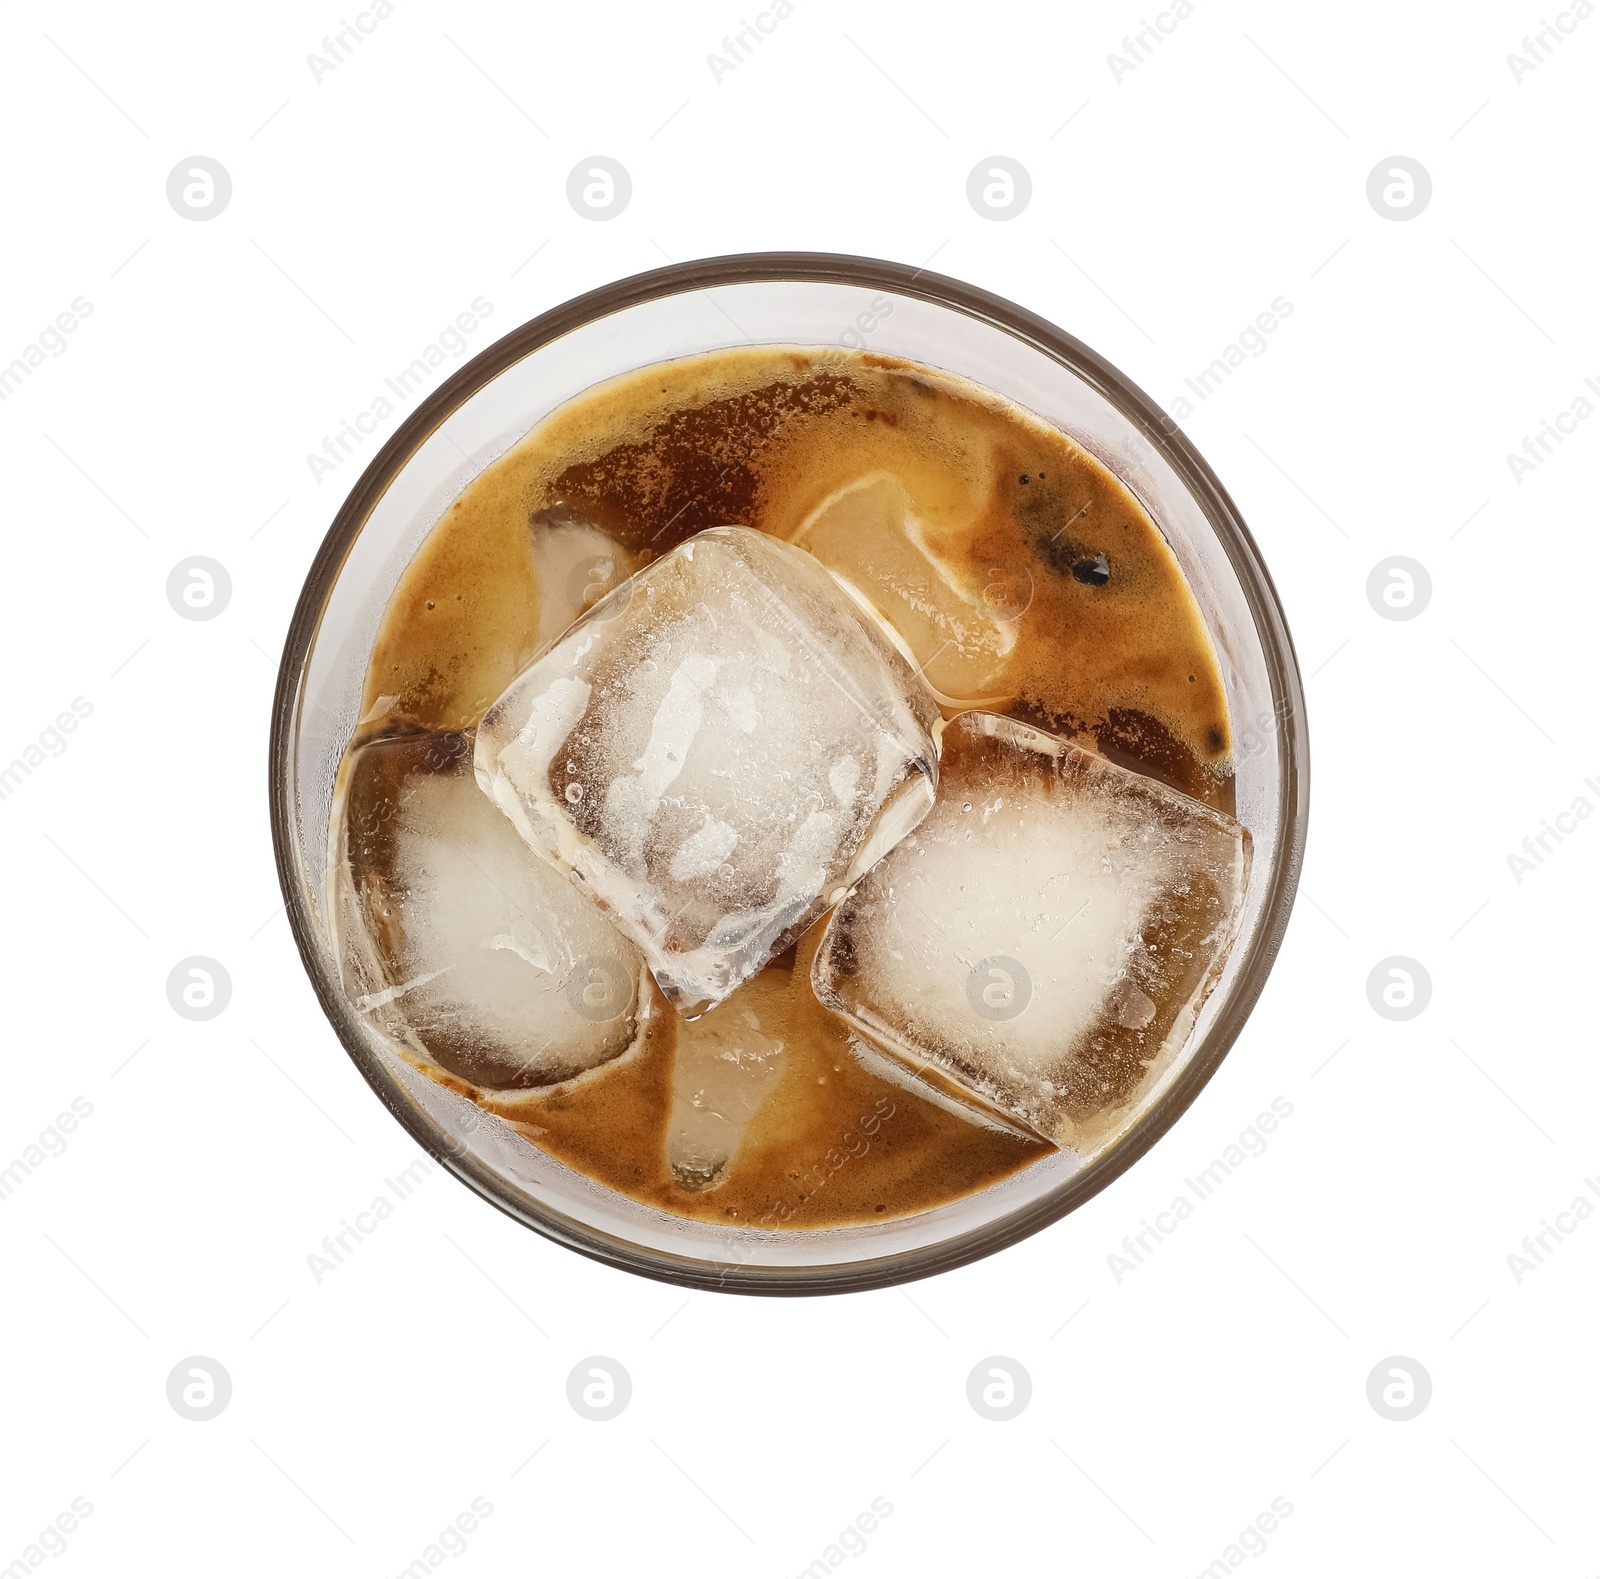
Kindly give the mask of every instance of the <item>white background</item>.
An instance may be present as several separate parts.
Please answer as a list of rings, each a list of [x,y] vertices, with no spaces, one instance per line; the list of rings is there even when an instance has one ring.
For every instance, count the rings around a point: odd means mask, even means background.
[[[1594,1487],[1598,1222],[1589,1219],[1518,1283],[1506,1257],[1598,1175],[1591,901],[1600,826],[1586,821],[1518,884],[1506,858],[1600,774],[1592,695],[1596,421],[1518,483],[1504,457],[1600,377],[1594,298],[1593,113],[1600,19],[1517,83],[1505,58],[1544,14],[1530,5],[1292,7],[1207,0],[1119,84],[1105,59],[1146,14],[1129,4],[874,8],[801,0],[750,60],[716,81],[705,58],[751,11],[713,4],[545,8],[407,0],[320,83],[305,58],[346,15],[330,4],[61,8],[10,0],[4,8],[2,362],[82,294],[94,311],[0,408],[6,559],[1,760],[10,760],[80,695],[93,713],[0,807],[8,1026],[0,1164],[18,1155],[78,1096],[94,1111],[1,1205],[0,1569],[79,1495],[93,1505],[48,1573],[396,1575],[476,1496],[494,1508],[448,1573],[798,1574],[877,1496],[893,1505],[848,1572],[1195,1575],[1278,1496],[1293,1507],[1248,1571],[1586,1575],[1600,1566]],[[1070,1218],[996,1258],[900,1291],[791,1302],[686,1293],[595,1266],[514,1225],[439,1171],[320,1286],[306,1258],[416,1153],[343,1054],[300,971],[274,878],[264,795],[269,696],[293,599],[334,510],[381,439],[318,484],[304,459],[479,294],[494,304],[468,353],[577,292],[673,260],[767,247],[833,250],[923,263],[1006,295],[1084,338],[1165,403],[1280,294],[1294,312],[1186,426],[1250,521],[1282,593],[1307,679],[1315,772],[1311,837],[1301,896],[1276,970],[1242,1039],[1193,1108],[1134,1170]],[[1146,1263],[1117,1282],[1107,1256],[1278,1095],[1294,1114]],[[167,1006],[168,970],[196,953],[225,963],[235,991],[221,1017],[193,1025]],[[190,624],[166,603],[167,572],[192,553],[222,561],[234,584],[224,616]],[[565,199],[567,172],[593,153],[621,160],[635,189],[620,218],[589,223]],[[1423,961],[1434,985],[1426,1012],[1397,1025],[1368,1007],[1367,972],[1396,953]],[[1368,571],[1394,553],[1427,566],[1434,596],[1419,619],[1385,622],[1366,602]],[[167,204],[167,172],[197,152],[223,162],[235,189],[225,213],[193,224]],[[994,153],[1021,160],[1034,181],[1027,211],[995,224],[967,204],[968,171]],[[1368,205],[1367,173],[1394,153],[1421,160],[1435,188],[1426,212],[1396,224]],[[603,1425],[568,1407],[567,1372],[593,1353],[627,1366],[633,1402]],[[1368,1372],[1393,1354],[1420,1361],[1434,1382],[1426,1412],[1396,1424],[1367,1403]],[[997,1353],[1031,1373],[1029,1409],[998,1425],[968,1407],[967,1373]],[[199,1424],[168,1407],[168,1371],[198,1353],[232,1375],[227,1410]]]

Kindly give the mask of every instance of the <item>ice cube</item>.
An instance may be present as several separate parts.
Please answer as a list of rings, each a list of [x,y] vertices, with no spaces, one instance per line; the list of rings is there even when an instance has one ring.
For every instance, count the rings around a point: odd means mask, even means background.
[[[813,967],[812,984],[821,1002],[943,1090],[959,1090],[1064,1147],[1090,1147],[1180,1048],[1218,974],[1237,927],[1250,858],[1249,835],[1234,819],[1040,730],[993,714],[971,712],[952,720],[945,731],[938,804],[920,826],[861,881],[830,918]]]
[[[697,1192],[725,1182],[749,1123],[780,1082],[785,1065],[784,1014],[793,972],[771,965],[743,985],[733,997],[698,1018],[678,1021],[671,1111],[668,1122],[667,1161],[680,1187]]]
[[[984,595],[992,589],[940,549],[939,536],[919,517],[902,483],[888,472],[875,472],[832,494],[804,521],[793,539],[864,597],[902,638],[927,680],[947,705],[993,705],[1003,697],[1002,675],[1016,640],[1015,590],[1007,579],[1000,597]]]
[[[932,694],[889,640],[809,554],[749,529],[723,526],[699,533],[605,597],[514,681],[481,722],[476,747],[477,778],[531,848],[584,886],[642,951],[665,996],[683,1012],[717,1003],[782,950],[927,813],[937,786],[939,713]]]
[[[356,1006],[414,1058],[488,1091],[534,1094],[619,1058],[638,1043],[648,1011],[650,986],[638,952],[612,929],[594,904],[527,849],[473,779],[471,735],[455,732],[382,738],[358,749],[348,763],[334,835],[335,896],[345,989]]]
[[[625,548],[601,529],[562,506],[536,512],[530,519],[531,549],[539,592],[539,618],[535,651],[544,651],[579,617],[636,570],[647,556]]]

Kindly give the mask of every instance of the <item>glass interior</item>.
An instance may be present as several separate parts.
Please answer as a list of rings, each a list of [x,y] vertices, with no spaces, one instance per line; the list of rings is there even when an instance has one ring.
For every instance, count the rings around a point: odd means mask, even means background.
[[[1220,1061],[1260,988],[1288,915],[1304,835],[1305,725],[1294,655],[1270,581],[1232,504],[1200,459],[1153,404],[1084,346],[1017,308],[952,281],[866,260],[759,256],[669,270],[611,287],[514,332],[433,395],[377,458],[341,512],[308,581],[283,659],[273,743],[274,830],[284,890],[304,960],[337,1032],[371,1083],[417,1138],[478,1190],[523,1222],[573,1247],[645,1274],[706,1287],[762,1292],[828,1291],[898,1281],[971,1259],[1038,1228],[1105,1185],[1171,1123]],[[460,490],[556,407],[599,381],[652,362],[749,342],[858,347],[928,363],[987,386],[1057,425],[1104,462],[1141,500],[1172,546],[1196,594],[1221,660],[1236,737],[1237,816],[1251,831],[1255,852],[1240,937],[1183,1050],[1157,1080],[1130,1121],[1092,1157],[1059,1152],[983,1192],[914,1217],[844,1229],[773,1232],[683,1220],[630,1201],[546,1157],[507,1126],[404,1064],[343,998],[325,898],[335,771],[355,726],[369,654],[392,591],[419,543]]]

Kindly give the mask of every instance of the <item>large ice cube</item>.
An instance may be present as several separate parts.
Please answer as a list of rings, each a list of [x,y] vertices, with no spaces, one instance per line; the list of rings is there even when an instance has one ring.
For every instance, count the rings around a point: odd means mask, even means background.
[[[679,1020],[667,1141],[667,1162],[678,1185],[689,1190],[704,1190],[725,1182],[749,1123],[778,1085],[785,1067],[784,1015],[793,972],[771,965],[742,986],[732,998],[695,1020]]]
[[[1002,674],[1016,641],[1015,589],[1007,581],[1000,594],[942,549],[936,533],[919,517],[902,483],[888,472],[875,472],[829,496],[800,527],[793,539],[859,592],[883,616],[911,650],[926,679],[945,701],[971,706],[1003,696]]]
[[[471,735],[452,733],[383,738],[356,750],[347,766],[334,846],[335,895],[345,988],[354,1003],[414,1057],[489,1091],[536,1093],[620,1057],[636,1044],[649,1005],[648,981],[639,953],[610,927],[595,905],[526,848],[473,779]]]
[[[1235,820],[1037,729],[993,714],[973,712],[956,717],[945,730],[939,801],[932,814],[855,888],[830,919],[812,971],[819,999],[940,1089],[963,1091],[1063,1146],[1090,1146],[1183,1042],[1235,936],[1248,869],[1250,836]]]
[[[719,1002],[785,947],[926,814],[936,790],[939,717],[934,697],[897,650],[819,564],[803,551],[743,527],[704,530],[639,573],[600,602],[515,680],[482,721],[476,747],[477,778],[528,844],[594,895],[643,952],[666,997],[684,1011]]]

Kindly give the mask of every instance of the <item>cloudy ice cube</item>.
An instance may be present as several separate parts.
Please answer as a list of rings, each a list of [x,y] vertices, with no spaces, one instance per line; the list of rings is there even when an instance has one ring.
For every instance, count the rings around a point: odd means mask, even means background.
[[[785,1067],[784,1011],[793,973],[774,966],[761,971],[728,1000],[694,1020],[678,1020],[671,1109],[667,1129],[667,1161],[677,1183],[687,1190],[702,1191],[725,1182],[749,1123],[777,1087]]]
[[[625,549],[606,532],[562,506],[536,512],[530,520],[531,550],[539,591],[538,626],[534,650],[543,651],[593,605],[633,573],[646,557],[641,553]]]
[[[903,639],[928,682],[944,700],[971,706],[1003,695],[1002,673],[1016,640],[1015,590],[1007,581],[1000,596],[940,547],[939,535],[918,515],[903,485],[888,472],[876,472],[832,494],[802,525],[793,539],[859,592]]]
[[[1096,1141],[1181,1046],[1217,976],[1237,927],[1250,859],[1249,833],[1235,820],[1049,734],[997,715],[971,711],[951,721],[945,732],[938,804],[923,822],[856,886],[831,917],[813,965],[812,984],[821,1002],[941,1090],[957,1089],[1060,1145],[1082,1149]]]
[[[334,838],[335,899],[345,988],[354,1005],[414,1057],[488,1091],[534,1095],[621,1056],[637,1044],[648,1009],[648,981],[639,953],[612,929],[594,904],[527,849],[473,779],[471,735],[452,733],[384,738],[356,750],[349,763]]]
[[[810,555],[752,530],[726,526],[699,533],[610,593],[518,677],[484,718],[475,747],[478,780],[529,845],[593,895],[643,953],[666,997],[684,1012],[719,1002],[793,940],[927,813],[937,785],[939,713],[931,692],[876,625]]]

